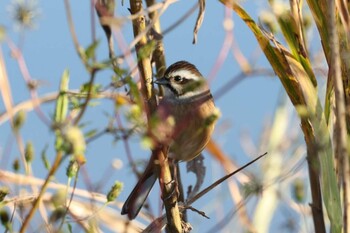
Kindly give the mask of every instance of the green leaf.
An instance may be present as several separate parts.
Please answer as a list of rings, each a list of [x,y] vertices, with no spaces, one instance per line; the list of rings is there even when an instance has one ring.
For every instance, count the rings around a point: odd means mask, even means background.
[[[85,138],[90,138],[96,135],[97,131],[97,129],[93,129],[85,133]]]
[[[110,66],[110,61],[109,63],[107,62],[95,62],[92,64],[92,68],[97,69],[95,70],[100,70],[109,68]]]
[[[62,123],[64,122],[68,111],[68,107],[69,101],[67,93],[69,86],[69,81],[70,75],[69,77],[69,72],[66,68],[63,73],[61,79],[59,94],[56,102],[56,106],[55,110],[54,119],[56,124]]]
[[[126,77],[124,81],[128,84],[130,89],[129,93],[137,104],[140,106],[142,106],[141,98],[139,90],[136,83],[134,81],[131,77]]]
[[[306,54],[305,48],[303,47],[303,43],[299,37],[299,30],[295,21],[296,19],[293,18],[290,11],[284,10],[286,11],[282,13],[278,15],[277,14],[278,20],[278,22],[281,28],[281,30],[287,43],[291,50],[291,52],[296,59],[301,63],[308,75],[308,77],[316,87],[317,84],[316,78],[313,71],[314,70],[312,70],[310,61]]]
[[[79,98],[75,97],[77,96],[70,96],[69,101],[70,105],[70,109],[72,110],[77,109],[81,107],[82,103],[81,104]]]
[[[48,145],[46,145],[42,151],[41,154],[41,158],[44,165],[47,170],[49,170],[51,166],[49,161],[47,157],[47,152],[46,154],[48,147]]]
[[[73,233],[71,224],[69,223],[67,223],[67,226],[69,233]]]
[[[297,31],[296,24],[294,20],[294,18],[292,18],[291,13],[289,10],[284,10],[284,12],[278,14],[277,16],[278,22],[280,26],[285,39],[289,46],[293,55],[298,57],[299,51],[299,42],[296,36],[297,35]]]
[[[305,98],[307,109],[309,113],[308,121],[310,122],[314,131],[314,136],[316,144],[320,166],[321,177],[321,188],[327,213],[331,224],[332,232],[341,232],[342,224],[342,212],[340,194],[337,184],[333,158],[334,158],[331,139],[323,109],[317,94],[317,89],[306,77],[305,71],[301,70],[301,65],[294,60],[290,60],[291,64],[296,68],[294,71],[295,75],[298,79],[303,94]],[[303,71],[305,75],[302,75]]]
[[[100,42],[99,40],[96,40],[85,49],[85,55],[88,60],[91,59],[95,56],[96,52],[96,50]]]
[[[330,46],[328,29],[327,24],[328,24],[327,19],[328,15],[326,10],[325,9],[328,5],[326,0],[308,0],[306,1],[310,10],[312,14],[320,35],[321,39],[322,46],[327,60],[329,60],[330,54]]]
[[[153,40],[151,41],[141,48],[139,49],[138,54],[138,59],[142,60],[142,59],[150,57],[150,56],[153,52],[156,46],[156,42],[157,41]]]
[[[127,75],[129,71],[125,69],[118,67],[114,67],[114,72],[117,76],[119,78],[125,78],[123,77]],[[118,80],[114,80],[112,81],[116,81]]]
[[[88,93],[90,91],[93,96],[93,94],[96,94],[101,91],[102,87],[102,85],[100,84],[93,84],[92,89],[91,87],[91,91],[90,89],[90,85],[92,85],[88,82],[89,83],[84,83],[80,88],[80,92],[83,93]]]
[[[69,104],[69,100],[67,92],[69,89],[69,72],[66,68],[63,73],[61,79],[59,94],[56,102],[56,106],[54,116],[54,127],[56,128],[55,133],[56,134],[55,147],[56,151],[62,151],[64,146],[64,140],[61,134],[60,129],[60,128],[64,122],[65,122],[68,111]]]

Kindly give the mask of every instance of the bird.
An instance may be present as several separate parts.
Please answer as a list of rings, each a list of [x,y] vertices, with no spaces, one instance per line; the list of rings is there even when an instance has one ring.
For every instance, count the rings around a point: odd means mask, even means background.
[[[214,130],[217,119],[219,115],[214,103],[213,97],[205,79],[196,66],[186,61],[178,61],[168,67],[162,77],[153,81],[163,89],[163,95],[154,114],[159,120],[161,127],[154,127],[152,135],[157,138],[158,142],[168,145],[168,158],[172,159],[177,162],[182,161],[190,161],[200,154],[208,143]],[[156,168],[159,164],[153,152],[143,174],[142,174],[136,185],[123,205],[121,215],[127,215],[130,220],[136,218],[157,179]]]

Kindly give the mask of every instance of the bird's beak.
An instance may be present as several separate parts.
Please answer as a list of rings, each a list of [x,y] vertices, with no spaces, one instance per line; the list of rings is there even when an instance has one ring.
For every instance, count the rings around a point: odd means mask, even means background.
[[[154,81],[153,82],[160,85],[165,85],[169,84],[169,80],[167,78],[163,77],[159,79],[157,79]]]

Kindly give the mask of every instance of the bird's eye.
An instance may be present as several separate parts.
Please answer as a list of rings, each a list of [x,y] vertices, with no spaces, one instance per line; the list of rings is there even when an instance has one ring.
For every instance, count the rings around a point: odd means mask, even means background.
[[[182,80],[181,76],[176,76],[173,78],[175,82],[181,82]]]

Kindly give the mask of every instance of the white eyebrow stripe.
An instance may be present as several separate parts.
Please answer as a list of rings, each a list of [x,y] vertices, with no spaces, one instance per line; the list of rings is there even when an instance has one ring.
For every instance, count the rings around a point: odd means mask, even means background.
[[[188,70],[179,70],[172,72],[168,75],[173,77],[178,76],[179,76],[183,78],[190,79],[195,81],[199,81],[200,79],[200,77],[199,77],[195,74]]]
[[[188,92],[182,95],[178,96],[178,99],[185,100],[185,99],[189,99],[195,96],[197,96],[206,92],[208,91],[206,90],[196,90],[198,91],[194,91]]]

